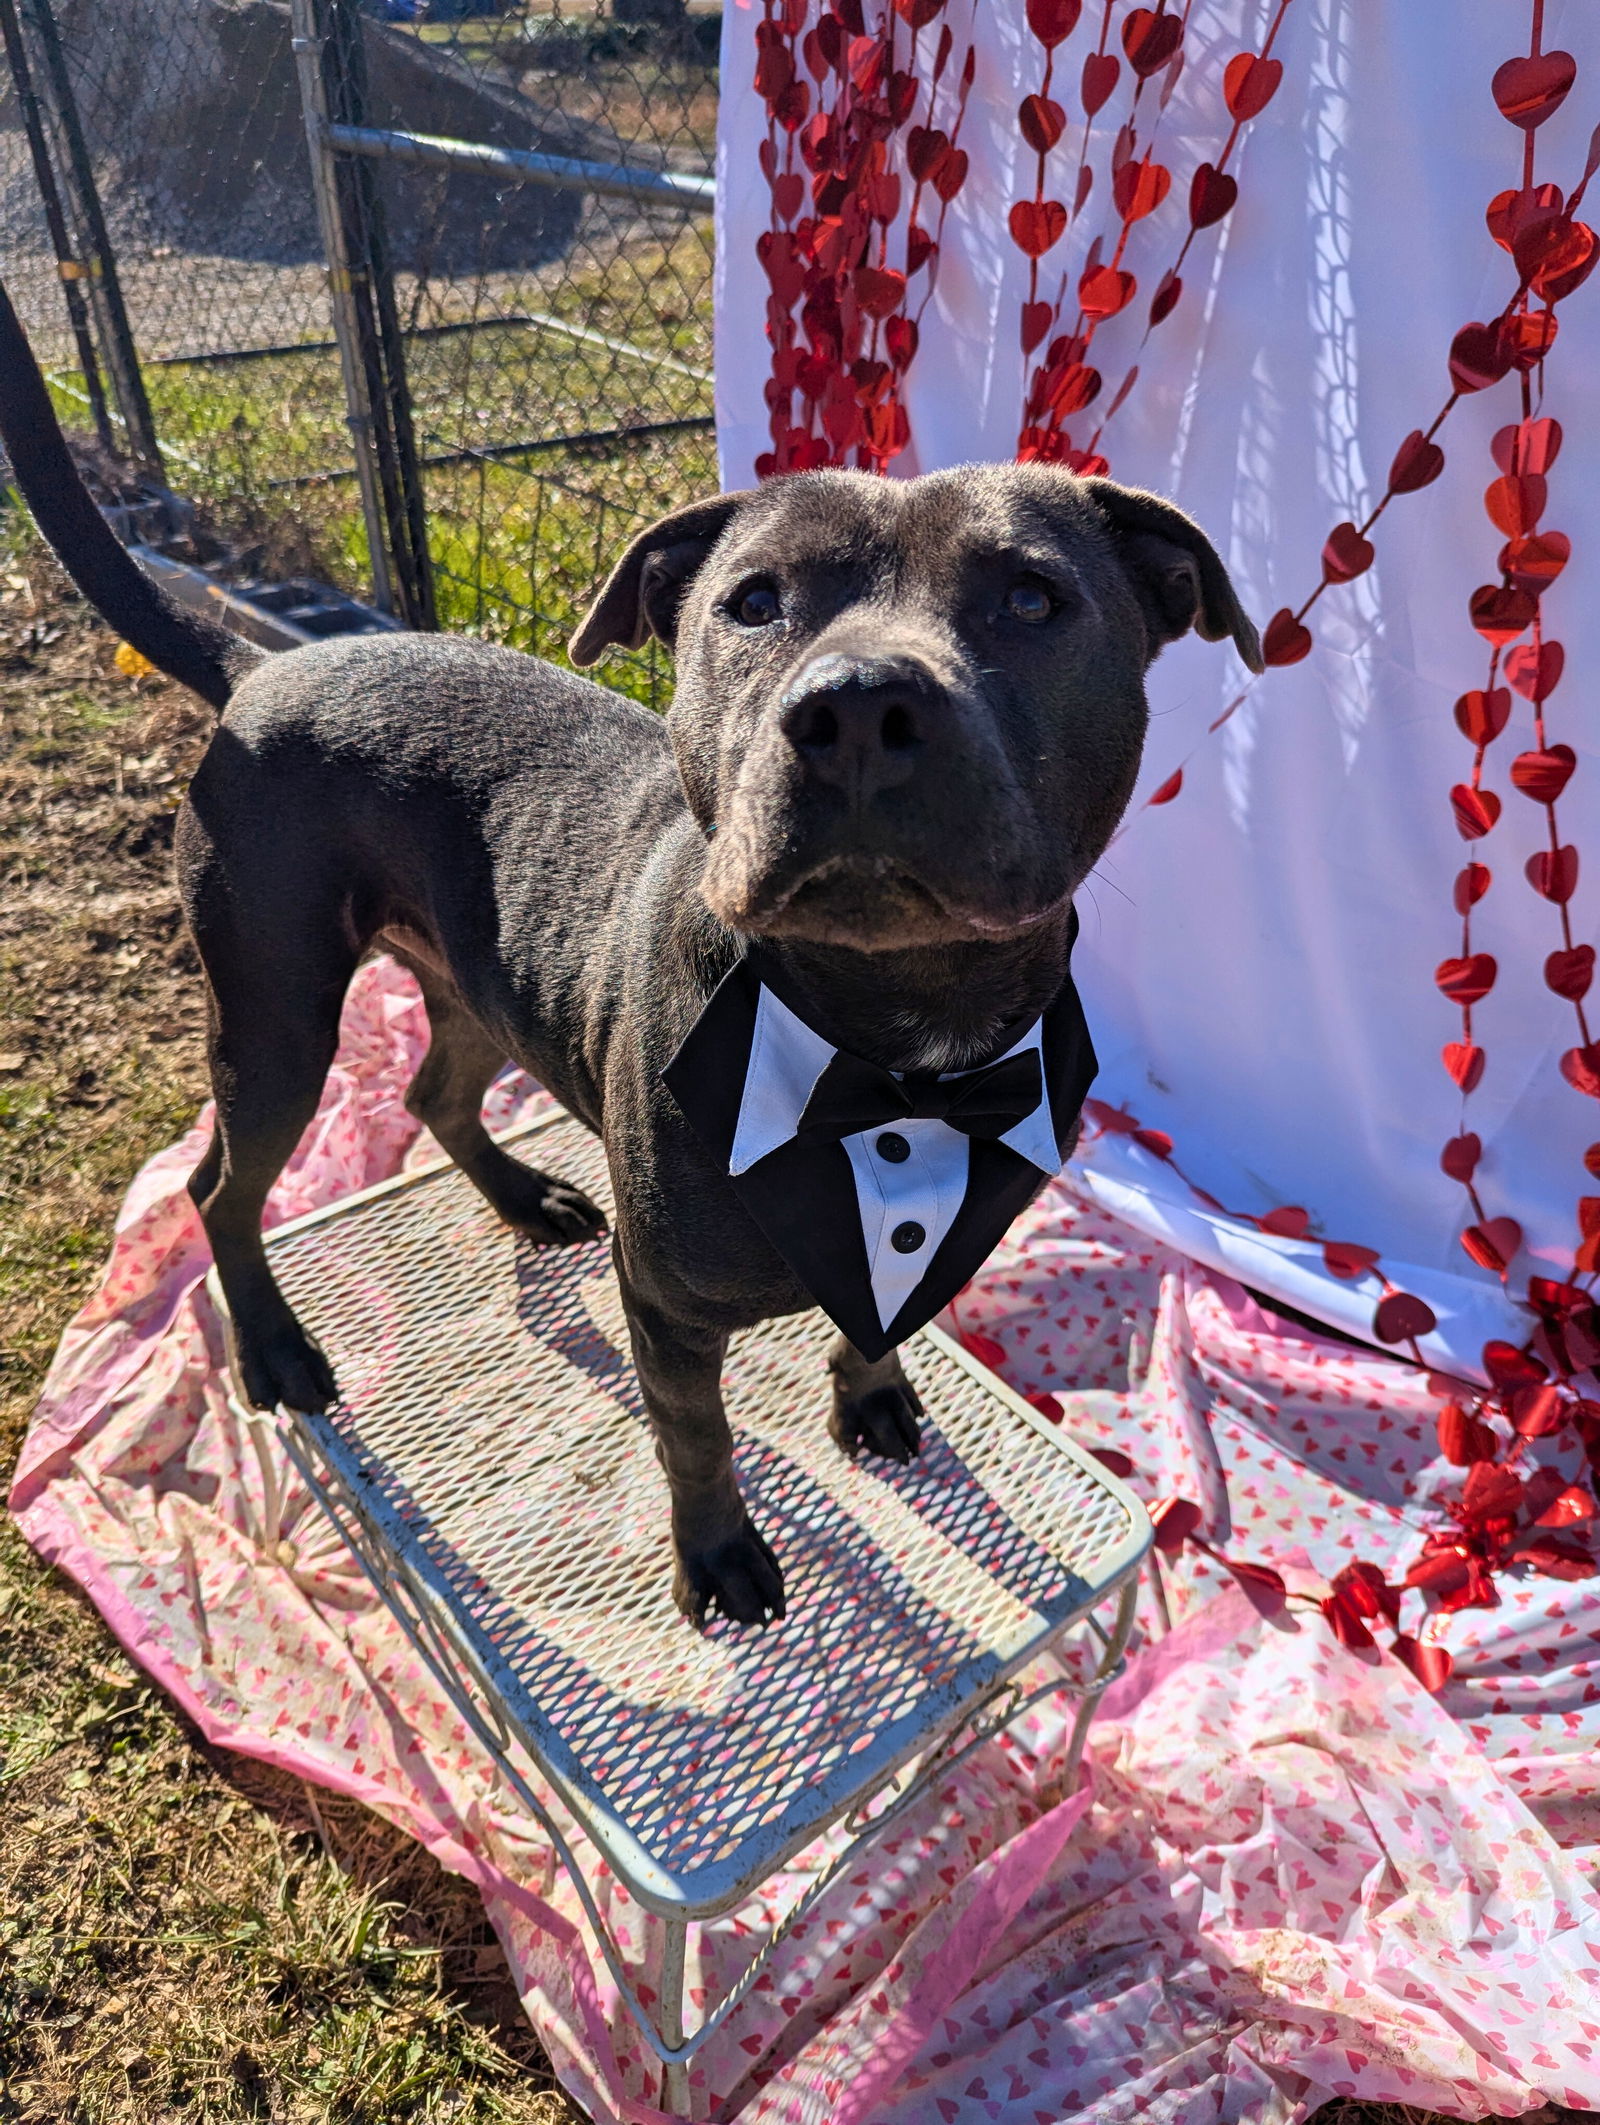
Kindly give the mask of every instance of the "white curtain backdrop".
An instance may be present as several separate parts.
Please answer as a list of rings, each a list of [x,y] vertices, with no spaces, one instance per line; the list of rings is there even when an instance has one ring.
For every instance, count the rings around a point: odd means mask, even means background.
[[[1376,1247],[1393,1282],[1430,1303],[1440,1326],[1422,1347],[1434,1362],[1474,1375],[1487,1336],[1526,1334],[1526,1315],[1460,1249],[1464,1191],[1439,1171],[1439,1147],[1463,1125],[1482,1136],[1485,1210],[1518,1219],[1528,1240],[1511,1281],[1570,1272],[1584,1146],[1600,1135],[1600,1107],[1562,1082],[1557,1059],[1576,1039],[1572,1009],[1543,985],[1543,960],[1560,942],[1555,909],[1527,886],[1522,865],[1543,843],[1544,813],[1510,787],[1509,759],[1532,742],[1532,706],[1519,696],[1484,776],[1506,807],[1496,832],[1469,850],[1454,828],[1447,793],[1472,762],[1451,710],[1458,694],[1483,684],[1488,654],[1467,620],[1467,594],[1495,576],[1500,537],[1482,512],[1491,434],[1518,416],[1515,377],[1458,405],[1441,431],[1444,476],[1391,504],[1375,531],[1376,567],[1314,608],[1310,658],[1267,674],[1215,736],[1206,729],[1248,679],[1232,650],[1188,639],[1151,671],[1152,731],[1129,824],[1082,894],[1078,974],[1103,1069],[1095,1095],[1170,1135],[1187,1176],[1235,1210],[1305,1206],[1312,1236],[1281,1241],[1207,1212],[1173,1170],[1125,1137],[1100,1138],[1086,1157],[1091,1184],[1128,1221],[1322,1318],[1369,1337],[1378,1285],[1328,1275],[1321,1237]],[[1328,530],[1367,514],[1403,436],[1429,423],[1449,390],[1446,353],[1460,325],[1497,314],[1515,286],[1512,265],[1484,228],[1487,200],[1519,182],[1522,136],[1497,113],[1488,90],[1496,65],[1526,47],[1527,11],[1502,0],[1293,0],[1276,44],[1284,84],[1241,142],[1237,207],[1190,250],[1184,301],[1144,349],[1141,377],[1104,444],[1115,477],[1168,494],[1206,526],[1258,621],[1310,592]],[[973,172],[950,212],[937,282],[906,391],[913,440],[896,474],[1013,455],[1023,383],[1017,321],[1027,270],[1005,221],[1034,178],[1014,113],[1042,70],[1019,0],[980,0],[973,19],[979,66],[963,140]],[[1600,810],[1593,675],[1600,672],[1599,274],[1563,305],[1544,407],[1566,431],[1543,524],[1571,535],[1573,561],[1544,599],[1546,636],[1565,643],[1567,675],[1547,706],[1552,736],[1575,747],[1579,767],[1561,802],[1562,833],[1585,853],[1572,912],[1577,939],[1595,941]],[[757,157],[767,118],[751,84],[758,4],[726,7],[719,185],[718,411],[724,485],[747,485],[767,437],[765,283],[753,249],[771,209]],[[1159,155],[1174,171],[1169,207],[1135,227],[1127,258],[1141,292],[1097,337],[1093,359],[1115,389],[1182,228],[1190,174],[1222,141],[1221,67],[1234,52],[1259,49],[1272,11],[1265,0],[1194,0],[1184,73],[1160,127]],[[1470,854],[1493,867],[1496,887],[1474,912],[1474,949],[1496,955],[1501,977],[1473,1017],[1488,1069],[1465,1109],[1438,1056],[1461,1022],[1432,975],[1460,946],[1451,882]],[[1600,11],[1591,0],[1551,0],[1543,43],[1577,56],[1578,87],[1538,134],[1539,176],[1575,185],[1600,107]],[[1071,126],[1053,190],[1071,195],[1081,59],[1101,11],[1090,5],[1057,70]],[[1100,145],[1102,177],[1078,225],[1042,263],[1045,289],[1109,222]],[[1155,810],[1143,801],[1182,763],[1181,795]],[[969,0],[953,0],[946,17],[964,49]],[[1127,110],[1120,93],[1100,116],[1114,130]]]

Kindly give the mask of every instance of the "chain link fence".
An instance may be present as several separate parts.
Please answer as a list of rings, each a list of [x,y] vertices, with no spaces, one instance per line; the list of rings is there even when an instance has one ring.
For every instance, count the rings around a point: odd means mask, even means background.
[[[720,9],[708,0],[0,0],[9,64],[0,95],[0,244],[6,279],[69,423],[100,441],[84,454],[112,490],[138,473],[190,501],[213,544],[251,569],[316,575],[405,615],[554,655],[618,545],[665,508],[715,488],[711,387],[711,197]],[[661,697],[663,659],[644,651],[610,675],[646,700]],[[323,104],[323,151],[309,150],[305,104]]]

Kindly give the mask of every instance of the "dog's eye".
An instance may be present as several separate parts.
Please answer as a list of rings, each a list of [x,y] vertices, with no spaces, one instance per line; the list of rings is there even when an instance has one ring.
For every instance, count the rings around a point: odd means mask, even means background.
[[[1029,625],[1039,625],[1049,620],[1057,609],[1057,602],[1048,585],[1039,576],[1029,575],[1020,578],[1007,592],[1002,604],[1002,611],[1007,617]]]
[[[740,625],[749,628],[764,628],[782,618],[782,606],[777,590],[769,581],[758,579],[739,586],[728,601],[727,610]]]

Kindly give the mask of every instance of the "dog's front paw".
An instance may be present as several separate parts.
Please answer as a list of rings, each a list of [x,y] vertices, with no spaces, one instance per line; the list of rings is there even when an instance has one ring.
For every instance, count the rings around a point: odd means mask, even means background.
[[[481,1182],[496,1211],[508,1223],[542,1245],[571,1245],[599,1237],[606,1230],[605,1214],[576,1187],[508,1158]]]
[[[764,1627],[769,1620],[781,1620],[786,1612],[782,1573],[776,1557],[748,1516],[735,1534],[714,1544],[692,1547],[675,1541],[674,1599],[679,1609],[700,1630],[713,1606],[733,1622]]]
[[[911,1384],[902,1380],[873,1387],[852,1396],[836,1392],[828,1430],[841,1449],[853,1459],[860,1451],[905,1466],[920,1453],[920,1420],[924,1410]]]
[[[299,1412],[322,1413],[339,1398],[333,1370],[323,1350],[291,1319],[267,1331],[252,1333],[236,1329],[236,1365],[246,1401],[255,1408],[268,1410],[280,1407]]]

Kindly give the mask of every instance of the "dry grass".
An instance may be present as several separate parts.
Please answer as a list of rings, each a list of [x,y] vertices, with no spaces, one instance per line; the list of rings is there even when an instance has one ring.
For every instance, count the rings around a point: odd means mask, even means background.
[[[578,2113],[555,2091],[475,1892],[366,1810],[207,1745],[123,1657],[89,1606],[0,1519],[0,2119],[23,2125],[175,2125],[175,2121],[277,2121],[277,2125],[579,2124]],[[112,663],[113,641],[34,549],[0,561],[0,1469],[10,1468],[54,1340],[98,1272],[117,1202],[141,1159],[184,1128],[204,1093],[199,983],[168,874],[171,817],[210,720],[181,690],[157,678],[130,682]],[[1432,2125],[1422,2112],[1346,2103],[1325,2108],[1316,2125]]]
[[[578,2117],[553,2086],[475,1892],[370,1813],[206,1745],[128,1663],[85,1602],[0,1524],[0,2118],[44,2125],[146,2125],[165,2120],[432,2121],[569,2125]],[[161,680],[128,681],[112,664],[113,641],[35,554],[0,561],[0,1467],[9,1470],[52,1345],[99,1269],[117,1202],[141,1159],[187,1124],[204,1092],[199,983],[168,875],[172,812],[210,720],[181,690]]]

